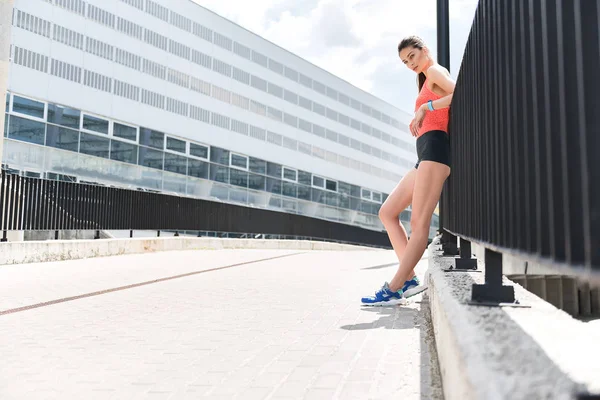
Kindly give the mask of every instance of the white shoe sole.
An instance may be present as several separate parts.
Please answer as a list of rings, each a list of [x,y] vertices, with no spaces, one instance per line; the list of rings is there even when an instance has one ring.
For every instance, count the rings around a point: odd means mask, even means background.
[[[368,303],[361,303],[363,306],[378,307],[386,306],[403,305],[407,304],[407,300],[404,298],[400,299],[396,299],[385,302],[373,303],[372,304]]]
[[[426,290],[428,288],[424,285],[419,285],[419,286],[409,289],[403,293],[406,298],[412,297]]]

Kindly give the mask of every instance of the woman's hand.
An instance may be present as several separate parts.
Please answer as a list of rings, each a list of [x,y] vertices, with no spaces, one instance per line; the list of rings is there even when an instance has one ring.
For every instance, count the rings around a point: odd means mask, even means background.
[[[412,136],[417,137],[420,129],[422,125],[424,119],[427,112],[427,107],[425,104],[420,107],[419,108],[416,113],[415,116],[409,126]]]

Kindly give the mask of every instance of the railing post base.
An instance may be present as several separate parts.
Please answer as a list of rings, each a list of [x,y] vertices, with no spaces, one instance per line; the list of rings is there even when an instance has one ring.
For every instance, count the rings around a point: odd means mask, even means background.
[[[459,254],[458,250],[457,241],[457,237],[454,235],[444,230],[442,234],[441,241],[443,253],[444,256],[455,256]]]
[[[460,237],[460,258],[455,259],[455,265],[456,269],[465,270],[477,270],[477,259],[472,257],[472,253],[471,242]]]
[[[472,296],[470,304],[475,305],[483,305],[494,306],[515,304],[514,287],[502,285],[502,254],[485,248],[485,284],[473,284],[472,289]]]
[[[133,238],[133,230],[130,230],[130,238]]]
[[[1,239],[0,238],[0,242],[8,242],[7,235],[7,231],[3,231],[3,235]]]
[[[94,239],[97,240],[95,239],[100,239],[100,231],[98,230],[95,231]]]

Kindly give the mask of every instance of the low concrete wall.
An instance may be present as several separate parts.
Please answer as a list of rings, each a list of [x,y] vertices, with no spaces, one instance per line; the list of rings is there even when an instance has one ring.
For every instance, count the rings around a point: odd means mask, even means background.
[[[446,400],[463,400],[472,399],[483,400],[576,399],[576,393],[587,392],[600,393],[600,347],[597,342],[600,337],[600,324],[587,324],[577,320],[505,278],[503,284],[514,285],[516,299],[530,308],[469,306],[472,283],[484,283],[484,272],[446,272],[442,270],[454,264],[454,257],[442,257],[438,237],[430,245],[429,267],[427,279],[436,344]],[[478,258],[479,269],[484,271],[485,267],[482,258]]]
[[[278,240],[202,238],[170,237],[172,238],[158,238],[79,240],[33,241],[0,243],[0,265],[42,262],[88,258],[162,251],[170,251],[210,249],[275,249],[298,250],[377,250],[366,247],[314,241]]]

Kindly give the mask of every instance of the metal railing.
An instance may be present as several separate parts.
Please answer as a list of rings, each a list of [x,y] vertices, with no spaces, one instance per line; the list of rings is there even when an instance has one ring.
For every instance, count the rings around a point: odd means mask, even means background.
[[[391,246],[386,233],[306,216],[187,197],[70,182],[56,181],[10,174],[3,170],[0,176],[0,227],[5,242],[7,231],[40,231],[93,230],[98,232],[103,230],[200,231],[210,231],[236,233],[254,232],[267,235],[282,235],[290,237],[302,237],[387,248]]]
[[[445,186],[441,200],[443,212],[441,224],[444,230],[461,238],[461,247],[468,246],[458,260],[471,259],[470,240],[486,246],[486,284],[473,286],[472,300],[478,302],[515,302],[512,287],[502,287],[502,254],[510,253],[568,270],[584,278],[600,274],[600,5],[598,1],[576,0],[480,0],[465,52],[452,103],[450,129],[452,172]],[[450,254],[457,243],[455,238],[443,244]]]

